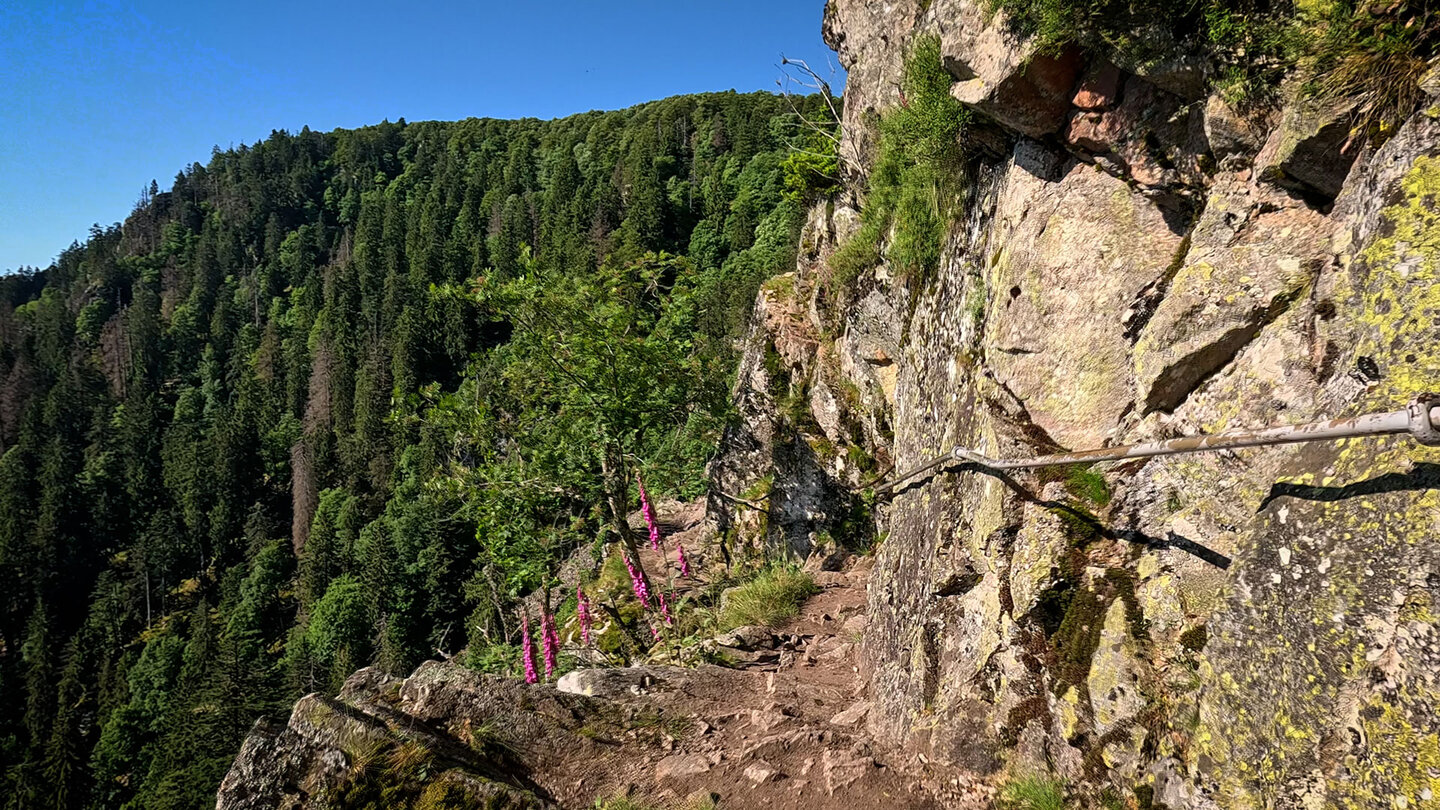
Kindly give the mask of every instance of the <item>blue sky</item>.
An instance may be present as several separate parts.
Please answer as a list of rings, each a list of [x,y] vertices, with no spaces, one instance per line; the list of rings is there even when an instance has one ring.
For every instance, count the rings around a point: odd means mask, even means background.
[[[834,66],[834,56],[820,39],[823,0],[612,2],[374,2],[367,0],[338,4],[252,0],[244,3],[9,0],[0,4],[0,272],[24,265],[43,267],[94,223],[108,224],[123,219],[152,178],[167,189],[182,166],[208,160],[212,148],[257,142],[275,129],[356,127],[387,119],[448,120],[471,116],[551,118],[593,109],[612,109],[674,94],[704,91],[774,89],[781,54]]]

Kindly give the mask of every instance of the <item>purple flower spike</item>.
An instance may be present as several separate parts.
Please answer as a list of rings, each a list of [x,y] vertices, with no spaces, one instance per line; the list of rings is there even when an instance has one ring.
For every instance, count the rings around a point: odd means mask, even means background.
[[[559,644],[558,634],[555,629],[554,618],[547,612],[542,612],[541,625],[544,667],[547,681],[552,676],[557,667],[557,652]]]
[[[677,560],[679,567],[681,577],[686,578],[691,578],[691,571],[688,559],[682,545],[677,543]]]
[[[576,593],[578,605],[577,610],[577,618],[579,623],[582,640],[587,646],[591,644],[591,619],[588,601],[583,591],[577,586]]]
[[[527,615],[522,615],[522,631],[523,635],[522,648],[522,657],[526,683],[534,684],[539,680],[536,669],[535,652]]]
[[[632,582],[632,588],[637,599],[646,610],[650,609],[650,604],[648,588],[644,580],[629,557],[622,552],[622,557]]]
[[[657,552],[661,551],[661,536],[657,516],[638,474],[636,477],[640,495],[642,515],[646,523],[649,535],[649,539],[652,550]]]

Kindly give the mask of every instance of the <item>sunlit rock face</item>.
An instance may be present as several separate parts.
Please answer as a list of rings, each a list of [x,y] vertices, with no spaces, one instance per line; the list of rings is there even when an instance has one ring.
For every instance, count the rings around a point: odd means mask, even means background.
[[[1331,111],[1296,106],[1259,121],[1238,115],[1184,59],[1127,68],[1076,50],[1040,59],[979,2],[877,3],[831,0],[825,33],[846,66],[846,191],[815,209],[793,282],[760,301],[737,396],[750,425],[801,424],[822,474],[786,472],[806,467],[780,452],[722,453],[716,468],[736,482],[790,488],[811,514],[779,504],[782,528],[752,526],[803,555],[807,538],[840,531],[843,493],[872,476],[837,459],[869,458],[903,471],[959,446],[1010,456],[1400,409],[1416,394],[1440,387],[1440,125],[1436,108],[1419,111],[1379,150],[1336,139]],[[866,638],[871,731],[907,744],[932,763],[986,773],[1040,769],[1174,807],[1426,807],[1440,798],[1440,493],[1440,451],[1399,437],[1177,457],[1036,474],[941,473],[875,506],[878,544]],[[841,297],[826,287],[827,257],[854,229],[875,137],[866,117],[898,106],[905,46],[921,34],[937,35],[953,92],[975,115],[972,182],[935,274],[903,282],[883,262]],[[805,389],[809,416],[779,417],[765,359]],[[753,509],[711,503],[732,521],[761,523]]]

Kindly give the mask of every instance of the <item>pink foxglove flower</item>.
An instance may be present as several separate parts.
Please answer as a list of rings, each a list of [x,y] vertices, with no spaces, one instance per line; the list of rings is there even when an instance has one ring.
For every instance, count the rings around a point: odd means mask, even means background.
[[[642,483],[637,473],[637,483],[639,490],[642,514],[648,529],[650,543],[652,550],[657,552],[661,550],[661,536],[657,516]]]
[[[650,631],[651,631],[654,642],[658,643],[661,639],[661,635],[659,630],[652,624],[648,624]]]
[[[591,621],[590,610],[587,598],[578,585],[576,590],[577,602],[577,618],[580,628],[582,640],[587,646],[591,644]]]
[[[646,610],[650,609],[650,604],[648,588],[643,578],[629,557],[622,552],[622,557],[632,582],[632,588],[637,599]]]
[[[673,626],[673,619],[668,605],[668,601],[663,591],[657,591],[657,599],[663,620],[667,626]]]
[[[553,616],[547,612],[542,612],[541,623],[544,669],[547,681],[552,676],[557,666],[557,651],[559,643],[558,634],[555,629]]]
[[[691,578],[691,571],[688,559],[682,545],[677,543],[677,560],[679,567],[681,577],[686,578]]]
[[[522,657],[526,683],[537,683],[539,679],[536,671],[535,652],[527,615],[522,614],[522,631],[523,635],[522,648]]]

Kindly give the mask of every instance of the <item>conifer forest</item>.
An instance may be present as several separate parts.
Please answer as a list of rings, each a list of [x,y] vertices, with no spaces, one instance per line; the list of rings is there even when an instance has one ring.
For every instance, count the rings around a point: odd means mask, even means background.
[[[514,671],[519,642],[517,600],[554,586],[559,563],[576,552],[628,537],[638,473],[654,497],[693,497],[705,491],[704,467],[728,418],[736,351],[760,283],[792,266],[807,194],[834,182],[833,147],[794,150],[798,114],[820,121],[833,112],[822,97],[726,93],[668,98],[619,112],[593,112],[552,121],[389,122],[354,130],[281,132],[186,167],[169,184],[150,183],[122,224],[94,228],[49,267],[0,276],[0,804],[7,808],[195,808],[213,806],[216,787],[257,717],[284,717],[300,694],[331,690],[364,665],[406,675],[426,658],[460,656],[475,668]]]

